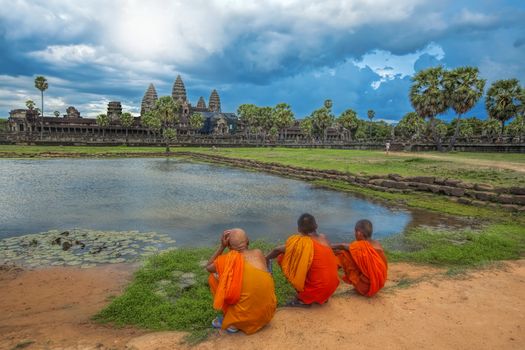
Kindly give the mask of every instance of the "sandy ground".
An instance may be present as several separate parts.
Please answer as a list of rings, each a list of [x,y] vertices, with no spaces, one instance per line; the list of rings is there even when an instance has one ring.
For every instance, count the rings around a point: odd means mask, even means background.
[[[502,161],[494,160],[473,159],[465,158],[452,158],[446,154],[442,156],[434,154],[428,154],[420,152],[418,153],[396,152],[390,152],[391,155],[403,157],[415,157],[447,161],[451,161],[474,166],[481,167],[512,170],[525,173],[525,164],[517,162]]]
[[[386,289],[372,299],[359,296],[346,286],[339,289],[336,296],[323,306],[316,306],[309,309],[279,309],[270,325],[252,336],[215,333],[206,341],[195,347],[201,349],[331,349],[338,348],[350,349],[524,349],[525,343],[525,260],[506,263],[501,267],[482,270],[454,278],[444,276],[441,270],[405,264],[391,264],[389,272],[389,281]],[[183,342],[184,334],[177,332],[148,333],[131,328],[116,329],[92,323],[89,318],[108,302],[108,297],[119,293],[131,277],[132,268],[126,265],[87,269],[67,268],[54,268],[32,271],[0,271],[0,349],[26,348],[31,349],[179,349],[189,348]]]

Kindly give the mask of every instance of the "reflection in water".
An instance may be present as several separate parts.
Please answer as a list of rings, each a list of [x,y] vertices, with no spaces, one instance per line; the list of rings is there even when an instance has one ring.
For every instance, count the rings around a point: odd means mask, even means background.
[[[358,219],[367,218],[374,222],[376,237],[382,237],[403,231],[412,219],[412,214],[405,210],[397,210],[346,194],[317,188],[303,182],[247,171],[170,159],[54,159],[50,160],[0,160],[0,238],[57,229],[84,228],[100,230],[128,230],[153,231],[170,235],[181,245],[205,245],[216,241],[219,233],[228,227],[244,227],[253,239],[282,240],[294,231],[296,218],[303,212],[310,212],[317,217],[321,231],[327,233],[332,240],[347,240],[353,237],[353,225]]]

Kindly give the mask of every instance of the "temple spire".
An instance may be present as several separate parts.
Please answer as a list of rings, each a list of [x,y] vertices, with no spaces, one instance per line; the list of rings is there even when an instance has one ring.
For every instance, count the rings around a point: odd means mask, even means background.
[[[217,91],[214,89],[211,94],[209,99],[209,103],[208,106],[210,111],[213,112],[221,112],[221,109],[220,98]]]
[[[182,101],[186,101],[187,97],[186,94],[186,90],[184,84],[180,75],[178,75],[174,83],[172,91],[172,96],[175,102],[179,100]]]
[[[199,99],[197,104],[196,107],[202,109],[206,109],[206,103],[203,97],[201,96]]]
[[[153,84],[151,83],[146,91],[142,100],[141,107],[141,115],[144,115],[145,113],[150,111],[155,108],[156,102],[158,98],[156,90]]]

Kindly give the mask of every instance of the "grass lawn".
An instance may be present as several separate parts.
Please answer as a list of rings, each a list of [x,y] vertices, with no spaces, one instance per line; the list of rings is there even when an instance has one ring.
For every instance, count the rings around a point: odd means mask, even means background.
[[[332,169],[356,174],[369,175],[382,175],[394,173],[404,176],[433,176],[460,179],[466,182],[486,183],[503,186],[525,186],[525,154],[475,153],[439,153],[435,152],[421,153],[398,153],[387,156],[381,151],[314,149],[260,148],[226,148],[213,151],[205,148],[199,149],[192,148],[192,151],[226,156],[236,158],[251,159],[319,169]]]

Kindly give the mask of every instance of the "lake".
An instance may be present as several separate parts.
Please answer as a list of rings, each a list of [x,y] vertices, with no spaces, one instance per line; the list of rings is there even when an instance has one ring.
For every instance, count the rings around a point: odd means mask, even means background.
[[[180,246],[200,246],[215,243],[223,230],[234,227],[244,228],[252,239],[263,238],[270,241],[281,241],[296,231],[296,220],[301,213],[309,212],[317,218],[320,232],[326,233],[333,241],[347,241],[353,239],[353,226],[358,219],[367,218],[373,222],[376,239],[402,232],[410,225],[425,221],[424,212],[412,212],[405,209],[393,208],[348,194],[320,188],[301,181],[226,167],[191,162],[182,159],[134,158],[127,159],[0,159],[0,239],[51,230],[66,230],[76,228],[98,230],[156,232],[170,235]]]

